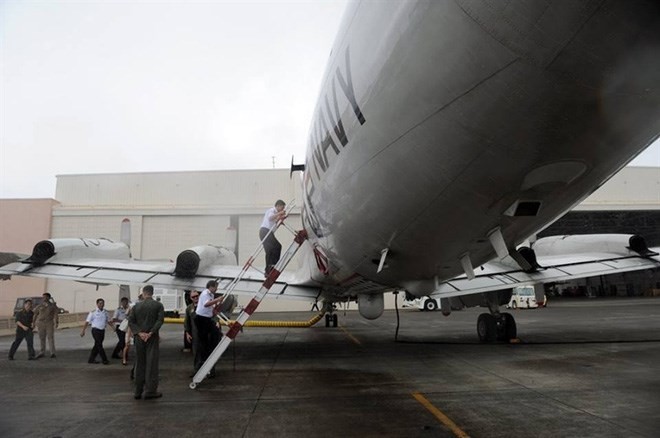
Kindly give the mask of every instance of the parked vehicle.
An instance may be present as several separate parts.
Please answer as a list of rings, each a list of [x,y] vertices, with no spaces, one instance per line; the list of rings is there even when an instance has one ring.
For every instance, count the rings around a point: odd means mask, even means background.
[[[180,315],[185,313],[185,308],[186,306],[184,298],[184,291],[175,289],[166,289],[154,288],[154,299],[162,303],[164,307],[166,317],[173,317],[178,318]]]
[[[415,298],[411,300],[404,300],[402,306],[403,307],[415,307],[420,310],[427,311],[433,311],[441,309],[440,299],[437,299],[429,297],[423,297],[421,298]]]
[[[535,290],[533,286],[523,286],[519,287],[513,288],[512,296],[509,302],[505,307],[513,309],[522,308],[535,308],[540,307],[536,300]]]

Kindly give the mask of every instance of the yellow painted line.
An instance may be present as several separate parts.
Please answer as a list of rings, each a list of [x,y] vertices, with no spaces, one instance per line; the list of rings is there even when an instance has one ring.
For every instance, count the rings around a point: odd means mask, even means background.
[[[453,432],[455,436],[462,438],[469,438],[469,435],[462,430],[448,417],[444,413],[438,409],[432,404],[420,393],[415,392],[411,395],[430,412],[443,424],[447,427]]]
[[[361,342],[351,334],[342,326],[340,326],[340,328],[352,341],[358,345],[361,345]]]

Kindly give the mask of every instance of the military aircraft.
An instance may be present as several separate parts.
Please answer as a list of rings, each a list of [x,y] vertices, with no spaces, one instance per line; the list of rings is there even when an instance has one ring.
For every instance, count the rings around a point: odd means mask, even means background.
[[[614,235],[560,236],[534,241],[533,236],[577,204],[660,136],[660,4],[649,1],[551,1],[489,2],[458,0],[450,2],[356,2],[348,6],[329,60],[312,121],[305,164],[292,166],[292,171],[302,171],[305,265],[295,272],[272,271],[266,280],[269,295],[324,301],[329,312],[333,302],[355,300],[362,316],[377,319],[384,310],[384,292],[399,290],[415,296],[431,295],[446,303],[456,299],[466,306],[482,305],[490,310],[477,320],[477,333],[482,341],[506,340],[516,336],[515,319],[498,308],[508,302],[514,286],[660,267],[658,252],[647,246],[642,237]],[[179,289],[202,288],[210,278],[220,280],[220,289],[229,285],[241,271],[226,248],[206,246],[185,250],[174,263],[131,261],[128,245],[99,239],[53,239],[38,243],[30,257],[0,268],[0,274],[38,276],[98,283],[143,284]],[[233,292],[254,294],[264,283],[263,274],[246,272]]]

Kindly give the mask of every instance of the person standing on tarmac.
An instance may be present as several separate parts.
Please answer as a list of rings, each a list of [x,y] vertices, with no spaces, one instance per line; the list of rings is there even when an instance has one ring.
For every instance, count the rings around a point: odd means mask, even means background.
[[[129,313],[129,327],[134,334],[134,340],[136,352],[135,375],[135,388],[134,399],[142,398],[144,390],[144,399],[153,399],[162,397],[162,393],[158,391],[159,363],[159,331],[164,321],[164,308],[162,303],[153,299],[154,290],[152,285],[147,285],[142,288],[143,301],[135,305]]]
[[[32,301],[28,299],[24,302],[22,311],[17,312],[15,317],[16,325],[16,337],[10,348],[9,354],[8,356],[9,360],[14,360],[14,356],[23,339],[26,339],[28,351],[28,360],[35,360],[35,352],[33,346],[33,318],[34,314],[32,310]]]
[[[265,212],[259,232],[260,239],[263,243],[265,254],[266,268],[265,272],[266,276],[279,261],[282,247],[280,243],[275,237],[274,232],[269,234],[269,233],[276,225],[278,221],[286,217],[285,206],[286,206],[285,202],[281,200],[277,200],[274,206],[270,208]]]
[[[199,298],[199,292],[193,289],[190,293],[191,304],[185,309],[184,328],[184,335],[186,340],[191,346],[193,357],[194,370],[197,371],[203,362],[201,359],[201,353],[199,343],[199,338],[195,321],[196,309]]]
[[[54,340],[54,332],[58,325],[58,308],[54,301],[53,301],[50,293],[47,292],[42,295],[43,299],[41,303],[34,309],[34,318],[36,330],[38,333],[40,341],[40,353],[35,357],[39,358],[44,356],[46,352],[46,345],[47,339],[50,349],[50,357],[55,359],[56,355]]]
[[[110,319],[107,310],[104,309],[104,300],[100,298],[96,300],[97,307],[98,308],[90,312],[83,326],[80,336],[84,337],[86,328],[90,325],[92,326],[92,334],[94,341],[94,345],[89,356],[88,363],[93,364],[99,363],[96,360],[96,356],[100,355],[103,364],[105,365],[109,364],[103,345],[106,325],[113,328],[110,324]]]

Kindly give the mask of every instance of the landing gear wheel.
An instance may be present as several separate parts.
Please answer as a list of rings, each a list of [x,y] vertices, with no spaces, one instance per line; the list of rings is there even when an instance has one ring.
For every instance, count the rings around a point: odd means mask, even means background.
[[[437,310],[437,306],[438,307],[436,302],[435,299],[428,298],[424,303],[424,310],[429,311],[433,311]]]
[[[189,385],[189,388],[194,390],[195,389],[196,389],[197,384],[195,382],[191,382]]]
[[[507,313],[503,313],[500,318],[497,322],[497,340],[500,341],[508,342],[512,339],[515,339],[517,336],[517,328],[516,323],[514,318],[511,314]]]
[[[517,302],[515,301],[513,301],[511,305],[511,308],[515,310],[516,308],[517,310],[518,305],[517,307]]]
[[[494,315],[484,313],[479,315],[477,323],[477,331],[479,338],[480,342],[492,342],[496,340],[497,336],[497,323]]]
[[[333,315],[327,314],[325,316],[325,327],[330,327],[331,320],[331,316]]]
[[[332,327],[337,327],[338,325],[338,318],[337,314],[333,314],[332,317]]]

